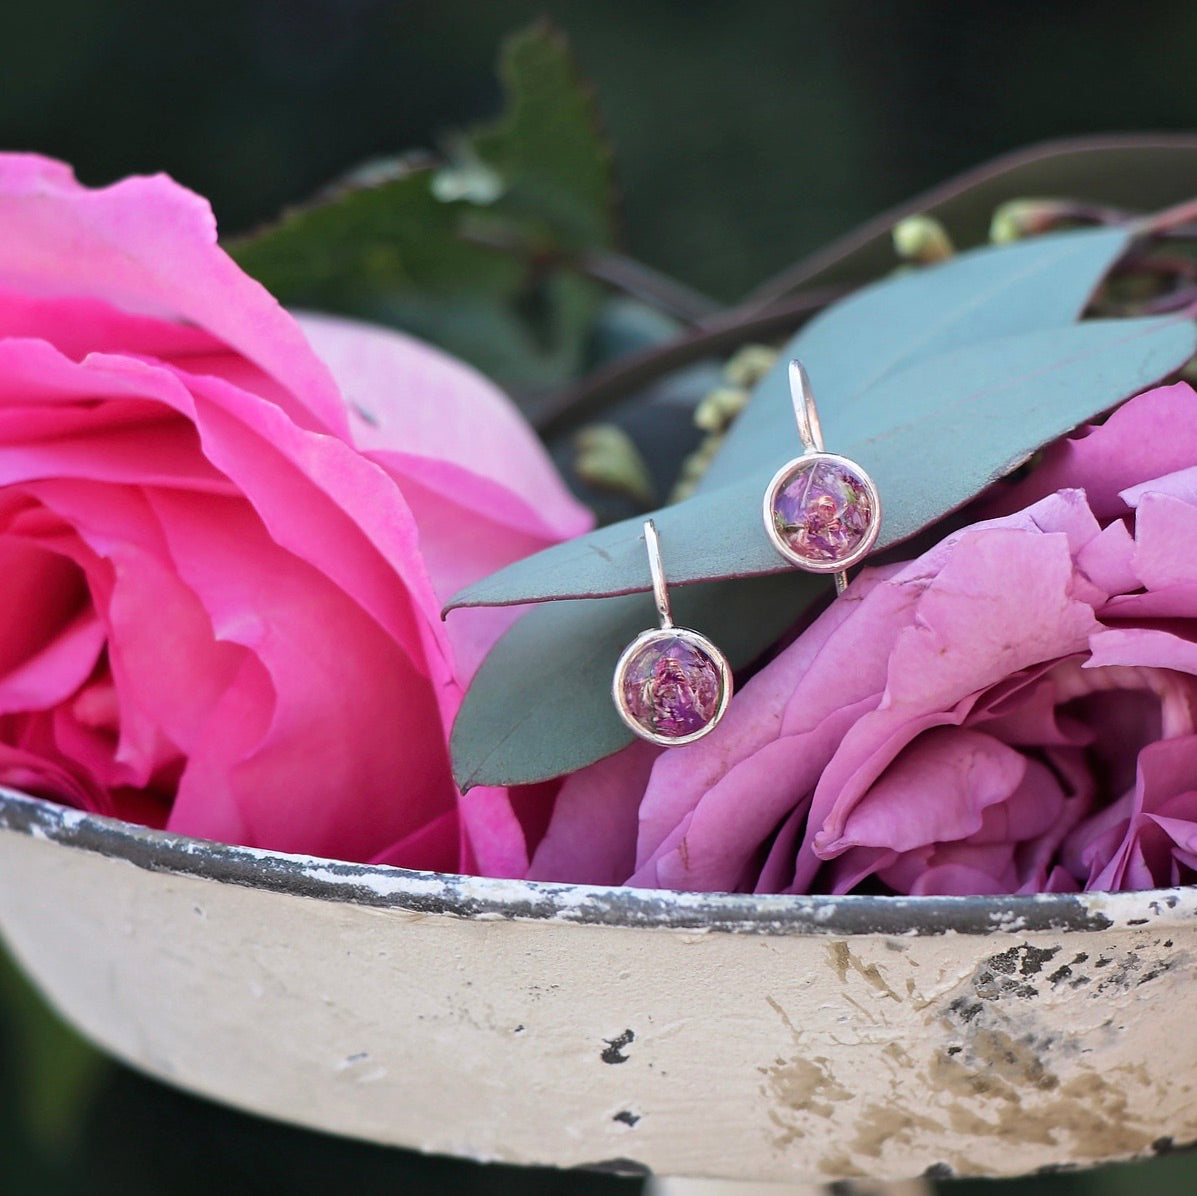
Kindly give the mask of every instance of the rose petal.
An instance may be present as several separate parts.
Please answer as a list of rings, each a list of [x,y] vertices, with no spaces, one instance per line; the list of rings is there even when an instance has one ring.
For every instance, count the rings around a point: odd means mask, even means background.
[[[805,820],[806,803],[795,806],[775,834],[767,856],[758,876],[754,891],[763,894],[791,891],[794,880],[795,864]]]
[[[568,777],[557,796],[547,831],[536,850],[527,874],[529,879],[607,885],[624,884],[633,873],[637,818],[641,795],[660,749],[639,742]]]
[[[1086,890],[1110,891],[1127,888],[1149,888],[1172,883],[1171,839],[1148,814],[1165,808],[1172,799],[1195,792],[1194,779],[1197,774],[1197,734],[1151,743],[1139,753],[1135,790],[1079,825],[1069,838],[1065,856],[1074,859],[1073,870],[1079,865],[1087,869]]]
[[[94,670],[105,642],[104,628],[91,611],[84,611],[64,627],[54,639],[36,654],[8,672],[0,680],[0,714],[47,709],[63,701],[80,688]]]
[[[194,359],[209,363],[215,358],[226,358],[230,362],[240,360],[225,344],[200,328],[163,319],[126,312],[99,298],[74,296],[46,297],[0,289],[0,338],[44,340],[73,361],[80,362],[93,352],[125,354],[131,352],[143,359],[178,362]]]
[[[271,542],[245,504],[160,493],[154,503],[179,577],[209,612],[216,638],[245,647],[259,669],[242,670],[209,715],[181,781],[170,827],[190,834],[349,859],[371,859],[384,844],[400,840],[456,804],[435,696],[391,637],[327,579]]]
[[[11,514],[9,520],[0,519],[0,630],[0,694],[5,686],[4,677],[24,665],[52,645],[64,628],[78,617],[87,597],[83,575],[68,558],[22,536],[11,534]]]
[[[962,698],[1040,662],[1072,654],[1082,649],[1098,626],[1091,606],[1073,596],[1073,565],[1067,539],[1059,533],[1037,535],[1017,530],[993,528],[961,537],[953,553],[920,599],[917,624],[899,634],[891,655],[886,696],[888,704],[908,710],[948,709]]]
[[[71,806],[102,814],[113,814],[112,803],[108,795],[85,776],[77,775],[42,752],[25,750],[5,742],[0,742],[0,783],[16,790],[60,801]]]
[[[814,849],[821,858],[830,858],[853,846],[874,846],[904,852],[925,844],[969,838],[981,830],[983,812],[987,807],[1008,800],[1021,783],[1027,768],[1027,757],[987,735],[961,729],[934,728],[912,742],[850,810],[838,837],[815,835]]]
[[[448,810],[375,855],[369,862],[432,872],[450,873],[460,870],[462,857],[460,823],[456,810]]]
[[[1084,724],[1067,716],[1061,708],[1060,675],[1070,662],[1063,662],[1035,675],[1035,670],[1027,670],[1007,683],[1000,683],[973,705],[968,717],[968,724],[1007,744],[1039,748],[1085,744],[1092,740],[1093,734]],[[1079,657],[1073,665],[1079,673]]]
[[[819,781],[812,807],[807,843],[831,844],[840,838],[851,810],[908,742],[934,725],[962,722],[980,692],[1023,669],[1082,651],[1097,624],[1091,607],[1072,595],[1073,569],[1068,539],[1060,533],[1038,534],[1020,530],[994,527],[959,537],[936,576],[928,582],[917,607],[917,622],[897,634],[890,657],[887,689],[877,710],[862,717],[847,735]],[[918,563],[896,580],[918,576]]]
[[[1178,671],[1197,676],[1197,644],[1168,631],[1142,627],[1128,627],[1104,630],[1093,635],[1091,641],[1091,654],[1084,668],[1093,669],[1117,665],[1144,666]]]
[[[1197,582],[1168,587],[1165,591],[1136,593],[1116,595],[1100,608],[1099,613],[1104,622],[1121,623],[1127,621],[1135,621],[1165,619],[1189,619],[1197,608]]]
[[[657,760],[642,802],[637,853],[637,870],[646,869],[658,850],[675,851],[681,836],[671,833],[706,793],[713,793],[741,762],[754,762],[756,753],[777,739],[815,731],[827,716],[862,701],[874,703],[884,682],[887,646],[894,624],[910,620],[918,592],[885,585],[886,571],[868,570],[855,582],[853,599],[834,603],[800,638],[752,678],[733,699],[722,723],[704,739],[664,754]],[[747,792],[754,807],[771,788],[757,763],[750,763],[748,775],[730,780],[732,797],[724,805],[733,811],[731,825],[718,818],[712,826],[718,840],[740,837],[739,808]],[[787,797],[767,812],[761,821],[779,820],[784,814],[784,801],[806,799],[791,783],[786,790]],[[860,636],[840,636],[841,628],[860,624]],[[637,871],[642,883],[653,884],[653,871]],[[760,841],[747,835],[746,851],[755,851]],[[823,762],[807,752],[807,764],[819,769]],[[828,743],[840,732],[824,732]],[[824,655],[823,648],[830,643],[836,646]]]
[[[592,526],[593,516],[568,493],[544,448],[515,407],[496,386],[473,369],[403,334],[360,322],[303,313],[296,318],[312,346],[332,372],[349,404],[359,417],[351,424],[355,443],[365,451],[425,460],[420,480],[446,497],[459,497],[463,474],[486,480],[520,504],[510,506],[510,523],[531,536],[561,538],[580,534]],[[417,465],[414,459],[397,471],[406,475]],[[488,506],[482,513],[493,516]]]
[[[979,856],[984,867],[975,866],[965,859],[951,859],[941,863],[937,862],[920,871],[908,886],[895,885],[896,891],[914,896],[935,895],[961,896],[968,895],[998,895],[1013,892],[1012,864],[1009,853],[984,853],[974,849],[960,854],[967,856]],[[891,874],[888,870],[884,875],[888,882]]]
[[[668,832],[653,850],[637,860],[636,869],[628,883],[640,887],[660,887],[706,891],[737,891],[744,881],[745,870],[795,807],[805,809],[823,763],[859,711],[850,707],[834,713],[810,732],[769,742],[723,776]],[[649,792],[660,783],[655,766]],[[641,834],[641,851],[649,838]],[[776,778],[785,778],[785,784],[776,784]]]
[[[1077,565],[1093,583],[1108,595],[1116,595],[1139,588],[1140,582],[1134,568],[1135,542],[1123,520],[1115,520],[1103,528],[1100,533],[1086,544],[1076,556]]]
[[[1123,516],[1128,508],[1120,493],[1146,480],[1192,465],[1197,458],[1197,397],[1187,383],[1156,388],[1129,400],[1101,424],[1064,439],[1045,450],[1043,461],[1026,479],[1006,492],[994,507],[999,512],[1014,511],[1058,490],[1077,488],[1086,492],[1092,512],[1102,521]]]
[[[1140,496],[1136,510],[1136,545],[1132,565],[1141,585],[1151,591],[1164,591],[1173,586],[1189,586],[1197,584],[1197,565],[1192,554],[1181,547],[1195,543],[1197,532],[1197,506],[1165,493],[1151,492]]]
[[[523,828],[513,808],[506,788],[478,786],[458,798],[458,807],[471,865],[467,870],[472,873],[499,878],[521,878],[526,875],[529,864],[528,852]]]
[[[0,221],[6,233],[0,240],[0,287],[38,297],[77,297],[98,299],[136,314],[190,323],[212,334],[282,382],[291,396],[290,412],[301,421],[344,433],[348,421],[329,372],[311,350],[295,322],[261,286],[242,272],[217,245],[216,226],[208,203],[164,176],[128,178],[100,190],[81,187],[66,165],[33,155],[6,154],[0,157]]]

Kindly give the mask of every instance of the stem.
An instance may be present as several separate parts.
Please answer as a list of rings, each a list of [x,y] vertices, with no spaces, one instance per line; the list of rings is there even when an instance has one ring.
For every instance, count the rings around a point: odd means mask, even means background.
[[[1122,318],[1129,318],[1185,312],[1192,315],[1197,299],[1197,286],[1189,285],[1153,299],[1129,304],[1118,305],[1108,304],[1101,307],[1101,314]]]
[[[580,255],[572,264],[588,276],[650,302],[693,325],[692,329],[661,345],[628,355],[548,397],[535,418],[536,428],[545,439],[586,421],[608,404],[647,385],[663,375],[709,356],[716,356],[755,337],[766,338],[792,330],[807,317],[856,288],[843,283],[790,295],[793,287],[868,243],[894,214],[885,214],[822,252],[791,267],[752,292],[739,306],[714,315],[714,301],[634,260],[615,253],[596,252]],[[1139,222],[1141,234],[1162,237],[1197,235],[1197,200],[1162,211]],[[1069,217],[1103,225],[1139,220],[1130,212],[1108,206],[1080,203],[1069,207]],[[1140,255],[1126,259],[1123,266],[1172,273],[1183,278],[1197,278],[1197,265],[1186,259],[1152,259]],[[1135,312],[1173,312],[1189,306],[1197,296],[1186,287],[1151,301],[1152,306]],[[516,245],[495,246],[512,250]]]
[[[1055,213],[1057,220],[1070,220],[1087,224],[1112,226],[1131,222],[1138,218],[1139,213],[1108,205],[1102,205],[1083,201],[1061,202]]]
[[[1137,273],[1155,274],[1165,277],[1175,276],[1190,279],[1197,279],[1197,260],[1184,257],[1141,254],[1133,253],[1121,259],[1114,268],[1118,276]]]
[[[1197,200],[1190,200],[1158,212],[1147,218],[1142,227],[1145,234],[1156,235],[1181,232],[1181,227],[1197,223]]]
[[[521,237],[493,228],[466,226],[458,232],[462,240],[497,251],[522,257],[542,266],[566,266],[605,285],[642,300],[689,324],[696,324],[721,310],[719,303],[694,289],[634,259],[610,250],[589,250],[573,255],[554,249],[539,248]]]
[[[718,313],[722,306],[713,299],[635,259],[610,251],[588,251],[577,258],[574,264],[579,271],[596,280],[632,296],[646,301],[687,323],[696,324]]]
[[[668,342],[621,358],[551,396],[539,410],[535,424],[543,437],[553,436],[583,422],[611,402],[641,388],[665,374],[706,357],[717,355],[750,339],[770,337],[791,330],[810,315],[838,299],[852,287],[826,287],[797,296],[784,303],[768,307],[734,308],[708,320]]]

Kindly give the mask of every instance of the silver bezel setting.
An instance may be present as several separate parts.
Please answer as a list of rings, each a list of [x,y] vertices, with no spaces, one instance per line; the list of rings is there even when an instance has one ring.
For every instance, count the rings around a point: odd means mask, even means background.
[[[612,691],[616,708],[624,723],[638,736],[660,746],[673,747],[691,743],[707,735],[721,721],[732,696],[733,682],[731,668],[723,653],[705,636],[689,628],[671,626],[647,630],[639,634],[622,652],[613,674]],[[628,705],[624,693],[624,680],[628,669],[641,650],[653,643],[669,639],[681,639],[710,659],[717,669],[720,681],[720,699],[714,715],[702,728],[685,736],[674,737],[659,734],[646,727],[637,720]]]
[[[810,451],[787,462],[775,473],[764,494],[762,508],[764,527],[770,542],[780,555],[793,564],[810,572],[830,574],[840,573],[863,560],[870,552],[878,537],[882,520],[881,501],[877,488],[870,476],[858,463],[840,455],[823,451]],[[868,529],[861,541],[851,554],[839,560],[827,561],[805,557],[794,550],[776,529],[774,506],[780,491],[800,466],[812,467],[821,463],[828,463],[847,469],[860,478],[869,497],[872,515]]]

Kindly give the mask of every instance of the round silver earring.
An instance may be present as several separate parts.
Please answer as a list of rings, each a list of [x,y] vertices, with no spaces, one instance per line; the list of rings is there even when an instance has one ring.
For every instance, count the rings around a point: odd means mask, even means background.
[[[835,574],[837,592],[842,593],[847,585],[847,569],[866,557],[878,537],[881,521],[881,501],[875,484],[863,468],[847,458],[826,451],[809,379],[800,361],[792,360],[789,367],[790,388],[803,454],[780,467],[764,494],[763,515],[766,534],[779,553],[797,567],[814,572]]]
[[[708,638],[693,630],[674,626],[662,563],[659,539],[652,519],[643,525],[654,597],[661,627],[642,632],[623,650],[613,677],[613,699],[623,722],[639,736],[661,746],[678,746],[695,741],[710,732],[723,716],[731,697],[733,683],[729,662]]]

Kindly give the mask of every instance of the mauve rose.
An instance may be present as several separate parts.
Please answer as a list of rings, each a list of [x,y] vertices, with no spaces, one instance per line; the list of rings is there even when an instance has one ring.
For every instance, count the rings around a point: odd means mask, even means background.
[[[638,886],[717,891],[802,892],[996,893],[1154,887],[1197,879],[1197,395],[1179,383],[1137,396],[1104,423],[1054,445],[1035,474],[1002,494],[996,516],[963,529],[910,563],[865,571],[822,616],[741,689],[721,726],[703,741],[664,753],[621,753],[567,781],[529,872],[535,877],[618,878]],[[591,810],[596,793],[608,803],[603,827]]]
[[[527,869],[524,834],[506,789],[479,789],[462,799],[451,781],[445,736],[479,656],[511,620],[511,612],[464,612],[447,625],[438,617],[442,600],[465,583],[588,526],[589,516],[568,495],[536,440],[504,397],[473,371],[403,336],[350,321],[289,315],[218,248],[207,203],[163,177],[132,178],[98,191],[82,188],[62,163],[8,154],[0,164],[0,783],[195,836],[354,860],[382,860],[417,867],[516,875]]]

